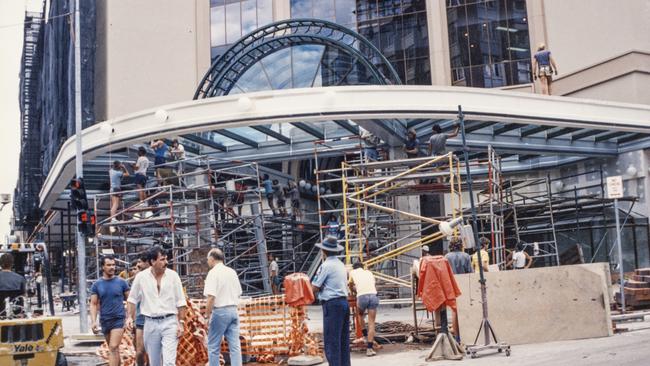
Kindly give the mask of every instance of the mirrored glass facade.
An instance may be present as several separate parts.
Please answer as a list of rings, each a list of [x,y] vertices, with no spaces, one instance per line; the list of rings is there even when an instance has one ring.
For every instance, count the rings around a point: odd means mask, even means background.
[[[527,83],[531,82],[531,67],[526,0],[446,0],[451,69],[452,85],[479,87],[499,87]]]
[[[291,0],[291,18],[317,18],[331,21],[350,28],[368,39],[392,64],[404,84],[431,85],[431,80],[429,53],[429,43],[427,29],[427,18],[425,0],[388,0],[384,1],[324,0]],[[328,54],[331,58],[336,59],[337,55]]]
[[[213,60],[225,51],[229,45],[237,41],[243,36],[256,29],[260,26],[273,22],[273,0],[210,0],[211,44],[211,56]]]

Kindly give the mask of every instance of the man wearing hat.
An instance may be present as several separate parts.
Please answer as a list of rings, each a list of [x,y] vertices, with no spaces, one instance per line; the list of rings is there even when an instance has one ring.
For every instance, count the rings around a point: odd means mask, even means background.
[[[315,245],[322,251],[324,259],[312,284],[313,292],[317,294],[322,304],[323,314],[323,332],[325,355],[330,366],[350,366],[350,353],[349,338],[350,320],[349,305],[347,300],[348,292],[346,267],[335,255],[342,251],[343,247],[337,243],[337,238],[333,236],[327,236],[323,242]]]
[[[415,259],[414,261],[413,259],[413,264],[411,270],[413,274],[416,278],[419,278],[420,264],[420,259]],[[430,255],[429,248],[426,244],[421,247],[421,258]]]

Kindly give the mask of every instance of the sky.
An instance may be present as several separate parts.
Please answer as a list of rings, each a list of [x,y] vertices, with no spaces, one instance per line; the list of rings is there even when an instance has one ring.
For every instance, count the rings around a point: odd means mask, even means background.
[[[18,165],[20,146],[20,115],[18,102],[20,62],[22,53],[23,33],[23,26],[25,11],[25,2],[21,0],[0,0],[0,148],[0,193],[13,193],[18,177]],[[9,234],[10,227],[9,223],[12,216],[12,204],[7,204],[0,213],[0,242],[5,242],[5,236]]]

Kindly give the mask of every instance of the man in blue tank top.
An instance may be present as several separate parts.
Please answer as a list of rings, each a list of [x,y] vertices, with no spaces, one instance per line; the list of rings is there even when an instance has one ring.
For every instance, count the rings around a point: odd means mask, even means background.
[[[544,43],[540,43],[536,52],[533,58],[533,74],[535,81],[539,75],[542,88],[542,94],[549,95],[551,94],[551,85],[553,72],[557,76],[557,66],[552,56],[550,51],[547,50]]]

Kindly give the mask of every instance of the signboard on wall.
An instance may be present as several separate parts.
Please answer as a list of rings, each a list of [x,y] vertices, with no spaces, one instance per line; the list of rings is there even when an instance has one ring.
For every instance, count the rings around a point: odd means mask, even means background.
[[[623,185],[622,176],[613,176],[611,177],[607,177],[607,197],[611,199],[617,199],[623,197]]]

